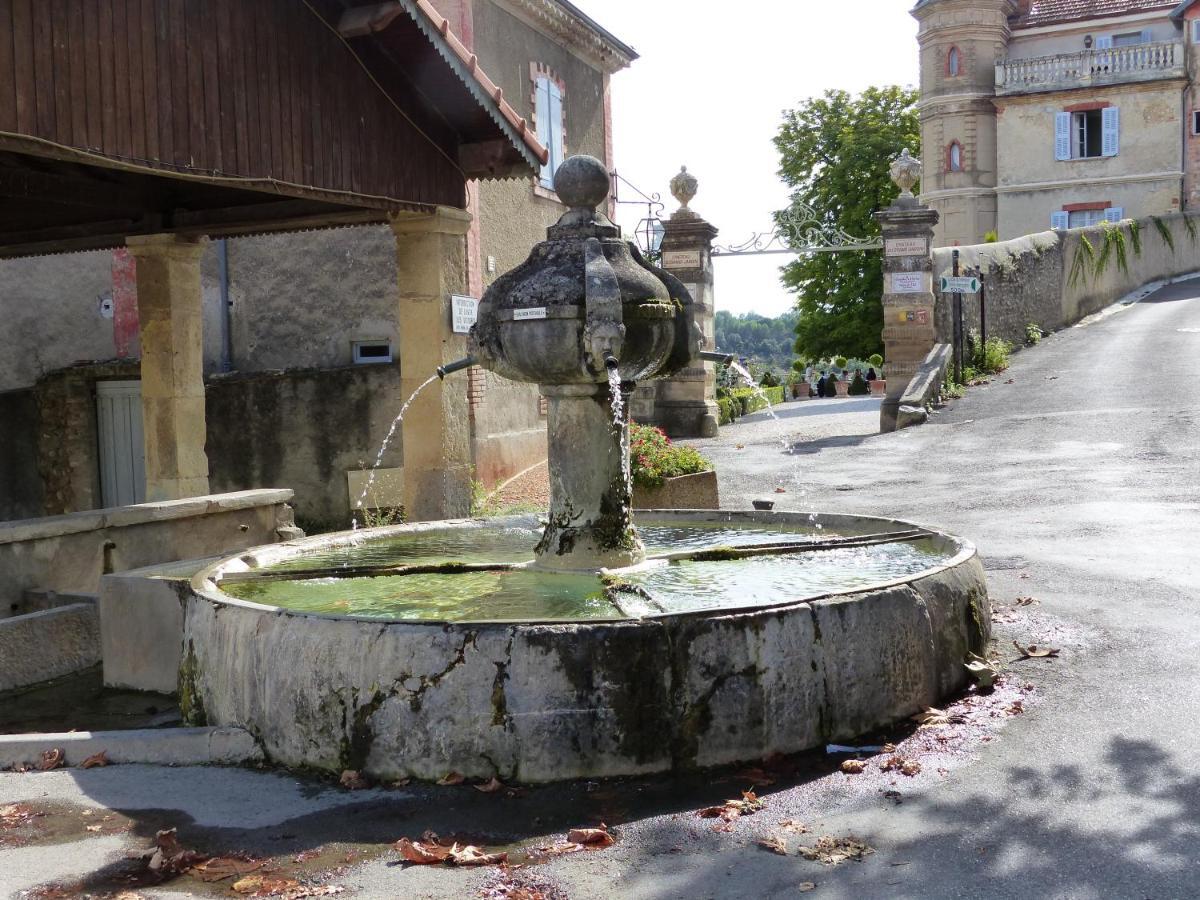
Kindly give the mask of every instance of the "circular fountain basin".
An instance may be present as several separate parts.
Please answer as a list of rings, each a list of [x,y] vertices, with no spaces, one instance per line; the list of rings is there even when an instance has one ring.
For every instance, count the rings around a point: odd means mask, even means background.
[[[900,521],[856,516],[761,512],[659,511],[638,514],[637,524],[653,560],[644,566],[595,575],[528,570],[540,529],[534,517],[425,523],[315,537],[249,551],[207,567],[194,578],[185,610],[180,702],[190,722],[246,727],[276,763],[338,771],[357,768],[378,779],[437,779],[452,771],[473,777],[532,782],[647,773],[752,760],[846,739],[906,718],[966,684],[965,656],[984,651],[990,619],[983,569],[970,542]]]

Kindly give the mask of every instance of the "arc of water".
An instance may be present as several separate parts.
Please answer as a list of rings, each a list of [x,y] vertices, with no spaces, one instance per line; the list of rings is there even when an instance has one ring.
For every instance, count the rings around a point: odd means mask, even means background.
[[[362,510],[371,489],[376,479],[377,471],[392,440],[407,411],[415,399],[423,390],[437,379],[439,375],[435,373],[415,389],[403,403],[399,412],[393,420],[376,456],[365,485],[355,505],[355,510]],[[352,516],[351,530],[357,530],[359,526],[358,516]]]

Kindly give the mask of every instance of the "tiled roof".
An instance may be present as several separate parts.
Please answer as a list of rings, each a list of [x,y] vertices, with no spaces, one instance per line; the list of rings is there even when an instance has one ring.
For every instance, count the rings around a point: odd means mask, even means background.
[[[1163,10],[1171,10],[1177,5],[1178,0],[1095,0],[1032,0],[1027,11],[1014,18],[1013,27],[1024,28]]]

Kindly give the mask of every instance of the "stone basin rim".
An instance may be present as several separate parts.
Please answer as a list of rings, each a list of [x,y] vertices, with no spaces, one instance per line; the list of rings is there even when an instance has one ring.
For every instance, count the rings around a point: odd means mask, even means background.
[[[536,527],[537,515],[519,515],[488,518],[466,518],[385,526],[313,536],[254,548],[226,557],[198,571],[189,586],[196,595],[212,603],[282,616],[383,625],[423,626],[440,631],[461,628],[535,626],[569,626],[574,627],[631,625],[789,610],[823,600],[878,591],[909,584],[955,568],[977,556],[977,548],[970,540],[906,520],[853,514],[742,510],[670,510],[638,510],[634,523],[665,525],[674,523],[733,524],[790,526],[816,524],[868,524],[920,530],[929,538],[946,543],[955,552],[934,566],[900,577],[774,603],[657,613],[636,617],[598,617],[582,619],[543,619],[539,618],[458,620],[389,618],[304,611],[243,600],[224,593],[219,587],[221,574],[234,565],[238,572],[291,558],[305,551],[351,546],[393,536],[453,530]]]

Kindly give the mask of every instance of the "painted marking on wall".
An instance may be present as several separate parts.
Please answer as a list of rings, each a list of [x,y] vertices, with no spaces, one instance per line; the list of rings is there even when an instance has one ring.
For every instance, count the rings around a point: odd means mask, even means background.
[[[137,354],[137,344],[139,337],[139,325],[137,303],[136,263],[134,258],[126,248],[120,248],[113,251],[112,264],[113,334],[115,354],[118,358],[127,358]]]

